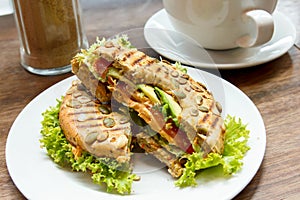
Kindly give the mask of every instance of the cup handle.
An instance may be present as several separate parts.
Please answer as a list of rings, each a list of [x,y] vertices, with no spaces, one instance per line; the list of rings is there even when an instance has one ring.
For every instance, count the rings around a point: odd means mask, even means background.
[[[255,32],[253,37],[249,34],[243,36],[239,38],[238,38],[236,42],[239,47],[243,47],[244,48],[258,46],[263,44],[267,42],[272,38],[274,30],[274,23],[273,18],[271,14],[263,10],[250,10],[252,11],[248,11],[243,14],[243,21],[246,23],[250,22],[254,22],[255,27],[253,28],[252,26],[252,31],[254,28]]]

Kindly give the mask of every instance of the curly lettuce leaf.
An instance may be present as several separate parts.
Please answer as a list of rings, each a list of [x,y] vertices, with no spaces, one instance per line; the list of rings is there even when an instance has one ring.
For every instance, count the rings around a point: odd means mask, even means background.
[[[174,62],[176,63],[172,66],[174,66],[179,70],[184,73],[187,74],[187,68],[183,67],[180,62]]]
[[[65,167],[69,167],[75,171],[87,172],[88,171],[92,173],[91,177],[94,183],[101,185],[105,184],[108,192],[116,192],[120,194],[130,194],[131,190],[132,182],[138,177],[134,174],[131,174],[130,167],[128,163],[124,164],[120,164],[114,160],[107,158],[97,158],[84,150],[80,156],[75,158],[75,157],[72,151],[72,145],[68,142],[63,133],[62,129],[60,128],[58,116],[61,103],[61,100],[57,100],[57,105],[46,110],[42,115],[43,116],[41,133],[42,137],[40,140],[41,146],[47,150],[47,154],[52,158],[54,162],[61,166]]]
[[[246,153],[250,148],[247,143],[249,136],[249,130],[247,130],[246,126],[242,123],[241,119],[236,120],[236,118],[228,115],[225,120],[226,131],[225,136],[224,147],[224,151],[222,155],[215,153],[211,153],[207,155],[207,157],[203,158],[203,152],[196,152],[192,154],[187,156],[187,161],[185,165],[184,171],[182,175],[175,183],[175,185],[180,187],[195,186],[197,185],[196,179],[197,171],[217,166],[221,166],[225,175],[229,175],[235,173],[241,169],[243,164],[242,159]]]
[[[96,78],[102,82],[103,82],[107,81],[101,77],[95,69],[94,66],[95,61],[100,58],[99,57],[97,50],[99,47],[104,46],[107,41],[113,42],[112,43],[116,46],[118,46],[129,49],[135,48],[134,47],[129,40],[128,36],[125,34],[121,34],[123,35],[118,35],[112,38],[107,39],[102,37],[101,41],[97,36],[96,41],[96,42],[91,45],[88,49],[81,49],[81,52],[77,53],[74,57],[74,58],[79,64],[80,65],[83,63],[87,66],[89,70]]]

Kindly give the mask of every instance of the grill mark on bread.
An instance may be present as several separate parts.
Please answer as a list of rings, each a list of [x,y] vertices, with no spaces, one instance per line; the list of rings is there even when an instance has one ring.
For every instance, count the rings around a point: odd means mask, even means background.
[[[88,114],[95,114],[98,112],[96,111],[77,111],[79,112],[68,113],[69,116],[75,115]]]
[[[214,103],[210,103],[209,106],[209,110],[212,111],[214,106]]]
[[[128,62],[131,66],[142,65],[152,65],[155,61],[155,59],[151,59],[150,57],[145,54],[138,51],[130,51],[126,53],[125,53],[122,59],[123,62]],[[132,60],[129,59],[133,58],[132,59]]]
[[[157,68],[156,71],[156,73],[158,73],[163,69],[161,68]]]
[[[91,118],[87,118],[83,121],[81,122],[90,121],[101,120],[104,118],[102,117],[89,117]]]
[[[77,128],[81,129],[82,128],[91,128],[100,127],[104,127],[102,123],[97,123],[99,124],[81,124],[77,125]],[[125,128],[121,127],[117,127],[119,128],[107,128],[103,129],[103,131],[107,131],[111,132],[123,130]]]
[[[81,128],[88,128],[101,127],[104,125],[100,123],[95,124],[83,123],[79,124],[75,126],[80,129]]]
[[[209,117],[209,114],[205,114],[203,118],[202,117],[202,121],[204,124]]]
[[[132,66],[134,66],[139,63],[140,65],[141,61],[146,60],[145,58],[148,57],[144,54],[139,57],[135,57],[135,61],[134,59],[131,63]]]
[[[149,60],[148,58],[148,65],[150,65],[154,64],[155,61],[156,63],[155,59]]]
[[[117,131],[125,129],[122,127],[119,127],[115,128],[106,128],[109,129],[110,133],[112,131]]]
[[[212,123],[211,126],[213,128],[215,128],[219,121],[219,117],[215,117],[215,118]]]
[[[122,61],[124,61],[124,63],[127,59],[131,59],[129,58],[136,52],[130,51],[126,53],[125,52],[124,58],[123,56]]]

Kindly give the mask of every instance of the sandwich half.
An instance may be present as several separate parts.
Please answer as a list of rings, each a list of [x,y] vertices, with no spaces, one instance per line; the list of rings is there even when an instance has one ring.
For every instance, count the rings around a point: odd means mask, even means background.
[[[180,65],[173,65],[167,62],[155,59],[132,47],[129,41],[123,37],[119,37],[109,40],[101,40],[91,46],[88,50],[84,50],[72,59],[72,70],[95,97],[101,101],[107,101],[111,98],[128,108],[128,112],[132,110],[137,113],[144,126],[149,127],[150,131],[143,131],[137,135],[137,140],[141,147],[151,154],[152,154],[167,165],[172,176],[179,177],[182,173],[182,169],[184,162],[182,158],[186,154],[191,154],[195,152],[203,152],[204,157],[212,152],[222,154],[224,146],[225,129],[224,122],[221,116],[222,109],[221,106],[203,84],[196,81],[191,78]],[[104,95],[108,99],[103,99]]]
[[[127,117],[117,112],[111,112],[111,109],[109,105],[101,103],[91,95],[79,81],[74,81],[65,96],[62,102],[59,113],[59,118],[60,126],[67,139],[73,146],[73,152],[76,157],[81,156],[82,151],[86,151],[99,158],[104,157],[115,159],[118,163],[130,163],[131,127],[131,126]]]

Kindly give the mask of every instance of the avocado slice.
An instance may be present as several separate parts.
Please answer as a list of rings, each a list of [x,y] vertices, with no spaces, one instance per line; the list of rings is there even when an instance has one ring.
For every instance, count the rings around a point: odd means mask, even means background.
[[[153,87],[152,87],[148,85],[143,84],[139,84],[138,86],[137,84],[137,88],[141,90],[154,104],[161,104],[161,103],[156,94]]]
[[[154,87],[154,90],[158,93],[161,100],[163,104],[167,104],[170,110],[170,113],[173,118],[175,118],[174,122],[175,121],[177,121],[177,117],[179,116],[182,111],[182,109],[178,103],[177,103],[173,97],[157,87]]]
[[[110,67],[108,71],[107,76],[109,76],[119,79],[121,78],[121,74],[120,74],[119,70],[113,67]]]

